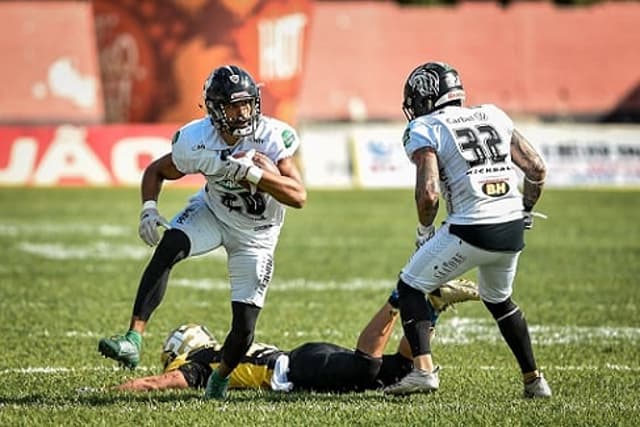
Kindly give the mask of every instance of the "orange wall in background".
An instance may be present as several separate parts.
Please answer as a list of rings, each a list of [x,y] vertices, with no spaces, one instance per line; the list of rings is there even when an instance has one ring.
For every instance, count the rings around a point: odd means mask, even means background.
[[[464,2],[454,7],[401,7],[392,2],[340,1],[316,3],[301,94],[300,118],[306,120],[365,118],[403,119],[401,108],[403,84],[410,71],[421,63],[434,60],[447,61],[459,69],[471,103],[496,103],[513,113],[564,115],[602,115],[617,109],[630,109],[640,113],[640,2],[604,2],[588,7],[557,7],[545,1],[515,2],[503,9],[498,2]]]
[[[245,1],[223,0],[168,0],[164,1],[94,0],[95,16],[108,122],[182,122],[191,120],[204,114],[199,108],[204,80],[213,68],[232,62],[247,69],[257,81],[263,83],[263,112],[292,123],[297,116],[296,108],[303,62],[304,45],[312,11],[312,0],[261,0]]]
[[[640,119],[640,29],[640,2],[604,2],[585,7],[557,7],[546,1],[515,2],[504,8],[497,2],[463,2],[451,7],[402,7],[391,1],[239,0],[118,0],[68,1],[0,1],[0,51],[2,55],[0,102],[0,124],[182,123],[203,115],[199,107],[204,79],[214,67],[233,62],[248,69],[263,86],[263,112],[289,122],[333,120],[401,120],[402,88],[407,75],[417,64],[433,60],[447,61],[459,69],[468,94],[468,104],[494,102],[513,114],[601,117],[614,113]]]
[[[54,2],[32,1],[28,2],[0,2],[0,51],[2,58],[0,69],[0,80],[2,84],[0,91],[0,123],[22,123],[35,124],[65,122],[74,123],[101,123],[104,117],[102,93],[96,55],[95,34],[91,4],[86,2]]]

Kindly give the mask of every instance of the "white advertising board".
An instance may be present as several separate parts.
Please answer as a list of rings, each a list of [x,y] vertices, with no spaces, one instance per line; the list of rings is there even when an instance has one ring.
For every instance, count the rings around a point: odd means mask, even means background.
[[[400,188],[413,187],[415,180],[415,169],[405,154],[402,143],[403,126],[390,126],[371,126],[355,128],[352,133],[354,176],[354,185],[358,187],[367,188],[373,187],[378,188]]]
[[[540,124],[520,126],[521,131],[542,153],[548,168],[547,185],[551,187],[576,186],[640,186],[640,126],[556,125]]]
[[[550,187],[640,186],[640,126],[569,124],[516,123],[517,127],[543,155],[548,169],[546,184]],[[414,168],[405,155],[401,140],[405,123],[375,124],[362,123],[348,126],[341,125],[336,127],[328,125],[314,129],[312,138],[306,138],[307,133],[303,132],[305,151],[304,162],[308,180],[308,187],[346,186],[360,188],[409,188],[413,186],[415,177]]]
[[[352,168],[348,140],[349,131],[347,126],[323,126],[319,127],[307,127],[300,133],[301,139],[300,156],[302,163],[302,171],[306,186],[310,188],[351,188],[353,184],[352,179]]]

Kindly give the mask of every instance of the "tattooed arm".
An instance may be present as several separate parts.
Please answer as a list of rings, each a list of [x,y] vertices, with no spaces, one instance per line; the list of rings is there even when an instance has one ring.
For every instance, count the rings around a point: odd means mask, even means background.
[[[436,154],[431,148],[424,148],[416,151],[413,155],[413,161],[416,166],[415,200],[420,224],[424,226],[430,226],[434,221],[438,210],[440,190],[438,162]]]
[[[523,206],[525,211],[531,211],[541,195],[546,175],[546,167],[542,158],[534,148],[520,132],[514,129],[511,141],[511,154],[512,160],[523,172],[525,176],[523,191]]]

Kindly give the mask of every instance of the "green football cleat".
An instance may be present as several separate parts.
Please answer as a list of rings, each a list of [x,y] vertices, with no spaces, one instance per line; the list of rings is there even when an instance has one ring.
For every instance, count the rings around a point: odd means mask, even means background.
[[[227,395],[227,390],[229,382],[229,378],[221,378],[218,374],[217,370],[214,370],[209,377],[207,383],[204,398],[208,400],[225,400]]]
[[[99,341],[98,350],[104,357],[112,359],[118,362],[125,367],[131,369],[135,369],[138,365],[140,361],[140,346],[131,339],[125,335],[116,335],[109,338],[103,338]]]

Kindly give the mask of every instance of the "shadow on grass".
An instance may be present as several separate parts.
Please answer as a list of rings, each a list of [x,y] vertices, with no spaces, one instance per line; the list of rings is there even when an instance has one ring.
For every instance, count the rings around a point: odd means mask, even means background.
[[[200,394],[152,393],[126,394],[121,393],[94,392],[96,393],[56,394],[49,395],[42,393],[37,393],[20,396],[0,396],[0,405],[33,407],[71,404],[77,406],[107,406],[125,403],[164,403],[194,401],[201,398]]]
[[[97,391],[87,392],[77,391],[64,394],[59,392],[50,394],[36,393],[19,396],[0,396],[0,405],[4,406],[25,407],[37,407],[60,406],[68,405],[93,407],[117,405],[128,403],[140,404],[187,403],[205,402],[203,398],[203,393],[199,390],[188,390],[186,391],[125,392],[113,392]],[[390,400],[381,392],[370,391],[364,392],[340,393],[330,393],[299,391],[287,393],[264,390],[231,390],[224,404],[245,404],[249,402],[260,402],[278,404],[334,401],[338,400],[359,401],[375,401]],[[212,400],[211,404],[220,403]]]

